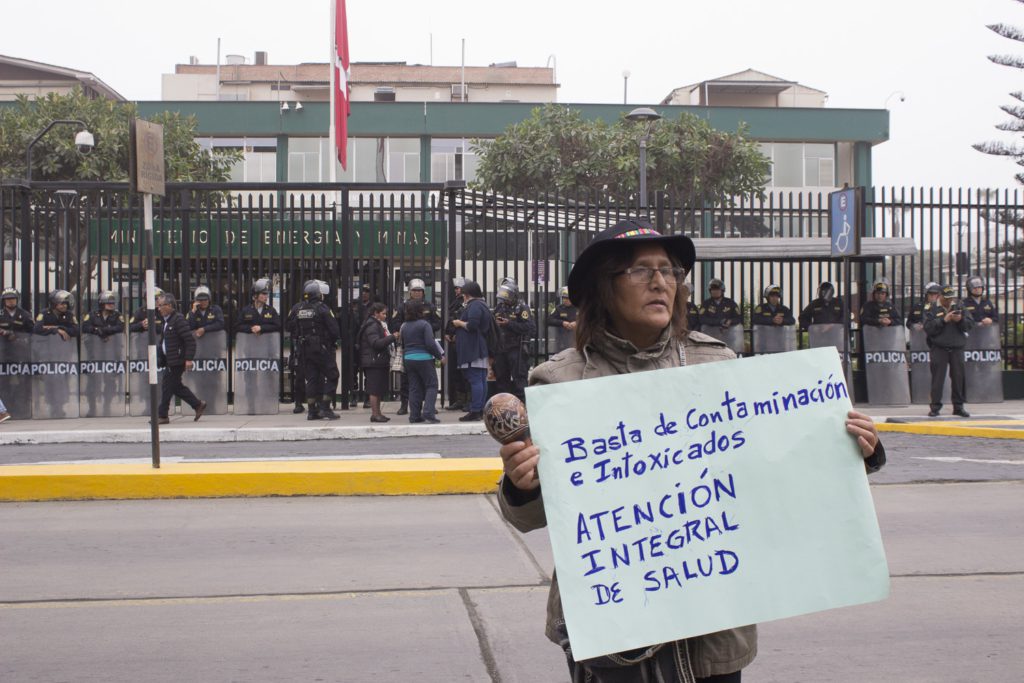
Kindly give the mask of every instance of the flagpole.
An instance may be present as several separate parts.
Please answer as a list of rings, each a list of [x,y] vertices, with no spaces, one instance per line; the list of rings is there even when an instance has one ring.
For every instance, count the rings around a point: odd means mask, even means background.
[[[335,122],[335,96],[336,87],[335,66],[338,54],[336,28],[337,24],[336,15],[337,4],[336,0],[329,0],[331,8],[330,19],[331,33],[329,67],[330,77],[329,136],[329,153],[331,160],[329,167],[329,181],[333,183],[337,182],[337,152]]]

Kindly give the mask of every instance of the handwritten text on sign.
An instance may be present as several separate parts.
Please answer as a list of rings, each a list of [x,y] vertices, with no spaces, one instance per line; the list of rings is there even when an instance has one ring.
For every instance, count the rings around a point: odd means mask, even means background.
[[[563,606],[575,658],[582,659],[768,620],[882,599],[888,594],[888,571],[859,448],[843,426],[851,404],[835,349],[827,348],[528,388],[527,397],[533,440],[541,449],[540,478]]]

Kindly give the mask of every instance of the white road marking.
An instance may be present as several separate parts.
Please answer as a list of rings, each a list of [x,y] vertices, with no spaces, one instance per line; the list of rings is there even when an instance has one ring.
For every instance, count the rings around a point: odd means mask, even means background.
[[[277,461],[321,461],[344,460],[378,460],[401,459],[438,459],[442,457],[440,453],[401,453],[397,454],[365,454],[343,455],[302,456],[236,457],[224,457],[188,458],[181,456],[161,456],[161,463],[185,463],[254,462]],[[117,464],[148,464],[153,461],[149,456],[145,458],[116,458],[102,459],[6,463],[13,465],[94,465]]]
[[[968,458],[953,456],[912,456],[913,459],[927,460],[939,462],[953,463],[964,462],[992,464],[1024,465],[1024,460],[1008,460],[988,459]]]

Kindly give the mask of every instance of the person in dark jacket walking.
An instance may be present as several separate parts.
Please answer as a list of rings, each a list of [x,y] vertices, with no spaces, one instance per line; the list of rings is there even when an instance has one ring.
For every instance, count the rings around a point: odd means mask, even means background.
[[[444,362],[444,352],[435,339],[431,325],[423,317],[423,306],[417,302],[406,303],[405,321],[400,329],[400,335],[403,345],[403,362],[409,385],[409,423],[425,422],[434,423],[440,422],[436,416],[436,402],[438,386],[438,379],[434,364],[435,359]]]
[[[364,374],[366,391],[369,396],[371,412],[370,422],[387,422],[391,419],[382,414],[380,406],[382,397],[387,392],[387,381],[390,364],[391,347],[396,344],[400,336],[399,331],[389,332],[386,326],[387,308],[383,303],[376,302],[369,305],[369,313],[359,330],[358,337],[359,341],[360,365]]]
[[[951,398],[953,405],[953,414],[965,418],[971,416],[964,408],[965,378],[964,373],[965,365],[964,350],[968,333],[974,325],[974,319],[965,313],[961,302],[955,299],[956,292],[952,286],[944,285],[939,302],[926,309],[924,326],[930,351],[931,393],[930,418],[939,416],[942,405],[942,391],[948,367],[951,384]]]
[[[83,333],[96,335],[105,341],[108,337],[124,333],[124,320],[121,314],[116,308],[116,297],[113,291],[103,291],[99,297],[97,310],[84,316],[82,326]]]
[[[169,424],[169,408],[172,397],[177,396],[194,409],[194,422],[200,419],[207,405],[205,401],[200,400],[183,382],[183,374],[192,368],[196,347],[194,335],[187,321],[176,309],[176,301],[173,295],[164,292],[157,299],[157,311],[163,322],[163,333],[161,343],[158,347],[158,366],[166,368],[161,384],[161,398],[158,410],[158,423]]]
[[[470,388],[470,402],[468,412],[458,419],[463,422],[481,421],[487,392],[487,376],[490,360],[498,350],[489,348],[487,337],[488,331],[494,323],[492,314],[483,300],[483,294],[479,285],[471,280],[466,280],[462,291],[465,304],[458,320],[452,322],[457,329],[456,336],[456,344],[459,351],[458,364],[465,377]]]

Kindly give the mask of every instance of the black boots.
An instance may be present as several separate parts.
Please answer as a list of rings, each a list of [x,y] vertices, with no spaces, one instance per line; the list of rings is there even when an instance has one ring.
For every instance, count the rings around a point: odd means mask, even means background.
[[[330,405],[329,401],[325,400],[320,402],[320,415],[322,419],[333,420],[340,419],[340,416],[333,411]]]
[[[408,400],[402,400],[399,408],[396,414],[399,415],[408,415]]]

